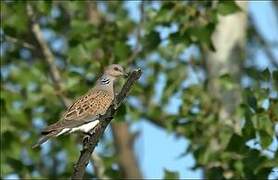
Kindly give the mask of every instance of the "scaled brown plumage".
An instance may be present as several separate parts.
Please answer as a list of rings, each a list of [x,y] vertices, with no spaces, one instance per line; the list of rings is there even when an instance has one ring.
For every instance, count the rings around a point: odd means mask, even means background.
[[[114,64],[109,66],[105,69],[104,73],[98,80],[95,87],[79,98],[68,108],[62,116],[59,121],[45,128],[42,132],[42,136],[39,140],[33,147],[34,148],[40,145],[52,137],[58,136],[65,133],[69,133],[77,131],[81,131],[87,133],[91,131],[98,123],[98,115],[103,115],[112,103],[114,98],[114,88],[113,90],[114,81],[119,77],[126,75],[126,74],[121,66],[116,64]]]
[[[90,91],[86,94],[75,101],[67,110],[59,121],[45,128],[42,132],[42,134],[48,133],[52,131],[59,130],[65,128],[72,128],[83,124],[91,121],[99,115],[100,115],[104,114],[112,102],[114,97],[109,92],[104,90],[95,89]]]

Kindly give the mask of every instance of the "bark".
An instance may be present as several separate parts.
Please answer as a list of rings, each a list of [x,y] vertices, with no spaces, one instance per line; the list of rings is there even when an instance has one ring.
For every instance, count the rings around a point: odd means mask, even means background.
[[[216,29],[212,36],[212,41],[217,52],[208,51],[206,55],[206,67],[208,75],[208,91],[213,98],[218,102],[219,106],[219,112],[218,116],[220,120],[219,123],[227,125],[231,127],[235,132],[240,133],[240,119],[236,118],[235,113],[236,108],[240,102],[240,87],[239,87],[241,71],[243,63],[244,57],[245,40],[246,36],[247,26],[247,1],[236,1],[237,5],[241,7],[242,11],[232,14],[225,16],[220,16]],[[229,74],[232,79],[239,85],[235,85],[232,89],[225,89],[223,85],[220,83],[219,76],[224,74]],[[208,167],[204,169],[204,177],[208,177],[210,172],[210,168]],[[214,141],[214,146],[215,150],[220,150],[221,147],[219,146],[217,141]]]
[[[98,2],[94,1],[87,0],[86,3],[87,8],[86,11],[87,15],[87,19],[88,19],[90,23],[96,26],[99,26],[102,20],[102,17],[97,8],[97,3]]]
[[[225,16],[219,16],[219,22],[214,33],[213,32],[212,39],[213,43],[216,49],[216,52],[209,51],[207,54],[207,63],[208,79],[209,85],[208,83],[209,92],[211,92],[211,95],[217,99],[220,104],[220,112],[219,116],[221,120],[230,125],[234,127],[236,131],[239,131],[239,121],[233,119],[233,115],[236,107],[239,103],[240,99],[240,94],[239,89],[225,90],[223,88],[219,82],[219,76],[228,73],[235,81],[239,82],[240,80],[241,69],[243,62],[246,32],[247,26],[247,1],[235,1],[241,7],[242,11],[232,14]]]

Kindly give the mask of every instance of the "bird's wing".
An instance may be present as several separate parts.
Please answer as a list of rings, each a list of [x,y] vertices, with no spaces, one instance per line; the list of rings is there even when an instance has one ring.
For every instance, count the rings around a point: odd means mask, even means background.
[[[86,94],[77,99],[66,111],[63,115],[61,119],[57,122],[45,128],[42,132],[42,134],[51,132],[51,131],[59,129],[76,127],[93,120],[100,114],[104,114],[113,101],[113,94],[112,94],[108,91],[96,89],[90,91]]]

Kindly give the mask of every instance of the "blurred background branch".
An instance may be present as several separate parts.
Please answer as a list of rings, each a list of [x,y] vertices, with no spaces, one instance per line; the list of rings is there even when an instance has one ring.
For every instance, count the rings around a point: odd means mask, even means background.
[[[40,50],[44,56],[44,59],[48,66],[50,71],[50,76],[53,82],[53,84],[58,95],[58,97],[60,97],[62,102],[65,107],[67,107],[69,106],[71,102],[63,93],[64,93],[62,87],[62,80],[58,69],[55,64],[55,58],[44,39],[39,25],[36,21],[33,8],[28,2],[26,7],[28,15],[30,19],[31,24],[31,28],[34,35],[40,46]]]
[[[35,47],[31,44],[27,42],[23,42],[20,40],[16,38],[6,35],[3,37],[8,41],[12,43],[18,44],[23,46],[21,47],[29,48],[27,49],[35,50]]]

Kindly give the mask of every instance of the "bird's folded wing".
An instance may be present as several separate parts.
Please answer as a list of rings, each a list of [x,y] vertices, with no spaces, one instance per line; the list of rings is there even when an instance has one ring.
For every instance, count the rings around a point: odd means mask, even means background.
[[[103,90],[99,90],[95,89],[97,90],[92,90],[90,91],[86,94],[75,101],[67,110],[59,121],[45,128],[42,132],[43,133],[47,133],[54,130],[66,128],[73,128],[92,121],[96,119],[100,114],[104,114],[113,101],[113,94],[112,94],[107,91]]]

